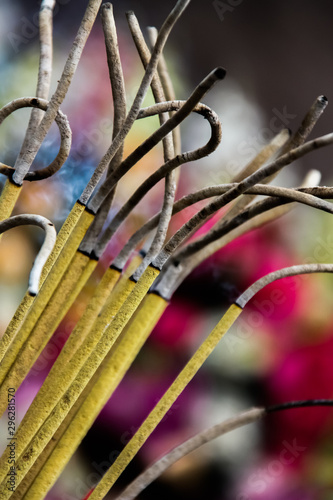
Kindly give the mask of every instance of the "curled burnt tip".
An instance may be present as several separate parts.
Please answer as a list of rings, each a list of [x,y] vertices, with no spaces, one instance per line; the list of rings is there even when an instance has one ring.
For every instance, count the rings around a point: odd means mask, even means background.
[[[220,80],[224,79],[227,73],[225,69],[226,68],[221,67],[217,67],[214,72],[217,78],[222,79]]]
[[[273,272],[266,275],[255,282],[249,287],[239,296],[235,302],[235,304],[242,308],[244,308],[249,301],[261,290],[269,284],[280,279],[299,275],[317,273],[333,273],[333,264],[307,264],[303,265],[297,265],[284,268]]]
[[[53,224],[47,219],[45,217],[34,214],[20,214],[22,215],[13,216],[0,222],[0,234],[1,234],[15,227],[25,225],[34,225],[43,229],[45,233],[44,242],[36,258],[30,273],[28,291],[29,295],[33,297],[37,295],[39,290],[42,271],[47,260],[52,252],[56,239],[56,232]]]

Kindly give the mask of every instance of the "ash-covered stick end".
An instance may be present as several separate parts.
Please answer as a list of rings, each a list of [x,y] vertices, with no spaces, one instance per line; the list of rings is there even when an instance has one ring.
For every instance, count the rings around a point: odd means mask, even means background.
[[[215,76],[219,79],[222,80],[224,79],[227,73],[227,71],[222,67],[217,67],[214,71]]]

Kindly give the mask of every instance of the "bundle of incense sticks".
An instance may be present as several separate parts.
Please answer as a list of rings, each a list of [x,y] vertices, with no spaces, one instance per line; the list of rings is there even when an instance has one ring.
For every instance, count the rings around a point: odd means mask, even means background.
[[[176,200],[180,165],[206,157],[218,148],[222,137],[221,123],[216,113],[201,101],[209,90],[224,78],[226,73],[222,66],[213,70],[198,84],[186,101],[177,100],[162,51],[171,31],[191,0],[179,0],[159,30],[149,28],[147,44],[134,12],[127,13],[128,26],[144,68],[144,75],[128,113],[126,109],[126,94],[112,5],[98,0],[89,0],[86,10],[54,94],[49,98],[52,70],[52,25],[55,0],[43,0],[40,9],[40,60],[36,96],[15,99],[0,109],[0,123],[13,112],[24,107],[33,107],[23,145],[14,166],[0,164],[0,173],[8,176],[0,197],[0,233],[22,224],[36,225],[43,229],[45,238],[30,275],[29,288],[0,341],[0,406],[2,414],[9,408],[7,396],[19,388],[43,349],[94,271],[109,242],[140,201],[160,180],[164,180],[164,194],[161,211],[147,221],[132,235],[101,277],[88,304],[18,428],[12,430],[15,441],[15,466],[10,461],[12,450],[8,446],[0,460],[0,499],[42,500],[46,496],[100,412],[125,375],[179,286],[193,269],[232,240],[283,215],[298,203],[332,214],[333,187],[319,187],[320,175],[317,171],[310,171],[300,188],[284,188],[268,184],[280,170],[314,150],[333,143],[333,133],[311,140],[307,139],[327,105],[327,99],[320,95],[313,103],[296,132],[282,130],[227,184],[209,186]],[[26,214],[11,216],[24,182],[34,182],[50,177],[62,167],[71,150],[71,126],[60,108],[70,86],[86,42],[100,8],[113,98],[113,135],[111,143],[57,235],[52,222],[39,215]],[[99,483],[90,493],[90,500],[99,500],[103,498],[238,317],[250,299],[266,285],[278,279],[303,273],[332,272],[332,264],[308,264],[284,269],[268,275],[252,285],[235,301],[185,366]],[[279,407],[253,409],[205,431],[177,448],[151,467],[120,495],[121,500],[134,498],[152,481],[176,460],[215,437],[276,411],[302,406],[331,405],[330,399],[287,403]],[[117,185],[131,168],[161,142],[165,162],[143,182],[107,224]],[[182,153],[179,126],[191,113],[196,113],[205,119],[210,130],[209,140],[192,151]],[[29,170],[53,122],[57,123],[61,139],[59,153],[50,165],[41,170]],[[155,115],[159,116],[159,127],[128,156],[124,159],[124,142],[135,121]],[[209,200],[172,235],[168,236],[169,223],[173,215],[202,200]],[[200,237],[190,239],[203,224],[214,216],[222,207],[226,207],[220,219]],[[150,87],[155,100],[155,105],[142,109],[143,101]],[[257,195],[265,196],[259,201],[254,200]]]

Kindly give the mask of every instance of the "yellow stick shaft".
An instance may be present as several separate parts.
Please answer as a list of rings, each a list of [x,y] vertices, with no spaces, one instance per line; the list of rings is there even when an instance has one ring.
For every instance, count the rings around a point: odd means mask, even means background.
[[[12,213],[14,207],[21,191],[22,187],[14,184],[8,179],[7,179],[1,193],[0,200],[0,222],[10,217]]]
[[[0,384],[2,384],[10,368],[13,364],[21,348],[26,341],[60,281],[75,253],[78,246],[86,231],[93,219],[93,215],[89,214],[85,210],[81,215],[79,222],[69,237],[66,244],[54,265],[50,271],[48,278],[44,283],[40,291],[28,313],[22,325],[18,334],[13,340],[0,368]]]
[[[6,330],[0,341],[0,362],[2,363],[5,355],[10,345],[13,341],[21,325],[33,302],[35,297],[32,296],[27,292],[24,297],[15,313]]]
[[[168,303],[154,294],[150,294],[146,298],[125,330],[119,344],[113,348],[106,358],[99,370],[99,374],[91,390],[57,445],[43,467],[25,498],[31,500],[43,497],[54,483],[85,435],[129,368],[140,349],[164,311]]]
[[[58,234],[56,242],[52,252],[49,257],[43,269],[40,282],[40,287],[44,281],[65,244],[69,236],[76,224],[84,208],[84,206],[76,202]],[[31,296],[27,291],[0,341],[0,360],[1,362],[9,346],[15,337],[25,318],[35,298]],[[24,340],[21,344],[23,345]]]
[[[121,308],[101,339],[72,384],[55,408],[50,416],[43,425],[38,433],[31,442],[29,446],[24,452],[24,456],[16,464],[16,480],[18,485],[45,447],[65,418],[70,409],[78,398],[98,368],[112,346],[128,322],[143,299],[159,272],[159,271],[149,266]],[[0,494],[6,498],[6,491],[4,483],[2,483]]]
[[[11,495],[10,500],[22,500],[22,499],[32,484],[59,441],[71,422],[80,407],[93,386],[100,371],[98,370],[74,405],[63,422],[38,458],[15,490],[15,492]]]
[[[20,457],[32,439],[70,385],[79,371],[79,368],[83,365],[83,361],[79,367],[75,360],[75,353],[81,343],[81,338],[82,330],[75,328],[70,336],[39,391],[26,413],[19,427],[16,432],[16,460]],[[0,482],[2,481],[9,469],[8,461],[5,453],[0,459]],[[114,270],[110,270],[105,273],[109,278],[113,277],[115,283],[120,273]],[[84,323],[83,316],[79,323]]]
[[[48,275],[48,279],[44,283],[24,323],[24,328],[30,331],[36,323],[51,297],[58,285],[73,257],[82,239],[93,220],[94,216],[86,211],[83,211],[77,224],[68,238],[63,250],[59,255],[58,258],[52,267]]]
[[[13,387],[17,389],[21,384],[42,351],[81,290],[92,271],[96,266],[97,262],[82,254],[77,252],[67,270],[60,285],[55,292],[45,309],[42,315],[37,322],[29,337],[18,353],[1,386],[0,391],[0,413],[4,412],[6,408],[6,397],[8,387]],[[12,349],[9,347],[8,354],[12,354]],[[7,355],[4,361],[7,363]]]
[[[61,371],[63,371],[63,365],[73,358],[80,347],[85,341],[93,326],[95,321],[99,314],[106,300],[113,290],[120,276],[120,271],[108,267],[99,283],[82,316],[79,320],[62,350],[56,362],[53,366],[54,368],[58,361],[62,366],[61,370],[55,377],[60,376]]]
[[[53,392],[55,387],[62,391],[56,402],[57,402],[68,387],[62,388],[63,372],[64,366],[70,361],[90,330],[104,303],[107,297],[106,295],[111,293],[120,308],[122,301],[118,296],[121,295],[126,299],[128,293],[124,293],[128,279],[142,261],[141,256],[135,256],[119,281],[114,291],[114,287],[120,275],[120,271],[110,268],[105,272],[89,304],[58,357],[42,386],[24,417],[17,432],[17,438],[23,429],[30,429],[30,436],[25,434],[26,446],[35,433],[34,427],[36,426],[36,415],[40,415],[44,407],[50,407],[48,415],[56,403],[52,404],[49,396]],[[51,440],[22,481],[12,497],[13,500],[22,498],[63,434],[67,428],[73,417],[99,376],[102,367],[100,367],[90,381]],[[131,288],[127,290],[129,294],[134,284],[130,280]],[[119,293],[114,293],[117,289]]]
[[[72,232],[75,228],[78,223],[85,208],[84,206],[77,202],[76,202],[73,207],[68,216],[64,222],[57,236],[56,242],[54,247],[43,269],[41,277],[41,284],[44,282],[50,271],[57,259],[69,238]]]
[[[16,433],[16,458],[18,459],[58,402],[73,381],[99,340],[112,315],[116,313],[135,285],[133,281],[129,280],[126,276],[130,275],[143,259],[135,257],[123,277],[117,284],[115,293],[112,293],[116,307],[108,307],[105,314],[101,316],[95,324],[91,321],[91,315],[97,318],[106,287],[110,293],[121,272],[109,268],[104,275],[97,290],[90,304],[94,306],[85,312],[90,314],[84,314],[70,336],[38,393],[26,413]],[[3,455],[0,460],[0,481],[3,480],[8,469],[7,457]],[[92,325],[94,325],[93,331],[89,332]],[[90,333],[89,337],[85,340],[82,336],[86,337]],[[76,356],[76,352],[81,345],[80,349]]]
[[[107,472],[89,497],[89,500],[99,500],[103,499],[120,475],[124,470],[156,427],[164,417],[178,397],[192,379],[197,372],[216,346],[222,337],[229,329],[243,310],[236,305],[232,305],[208,337],[202,344],[157,404]]]

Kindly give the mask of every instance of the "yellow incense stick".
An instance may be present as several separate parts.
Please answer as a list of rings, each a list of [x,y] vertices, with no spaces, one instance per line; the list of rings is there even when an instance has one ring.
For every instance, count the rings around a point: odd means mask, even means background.
[[[60,281],[72,259],[81,241],[94,218],[94,215],[86,211],[83,211],[75,227],[69,236],[63,249],[54,263],[48,275],[48,279],[44,283],[23,325],[25,329],[31,330],[40,316]]]
[[[87,396],[96,380],[94,376],[67,415],[65,419],[57,430],[55,434],[33,465],[20,483],[15,489],[15,492],[10,496],[10,500],[21,500],[39,472],[42,468],[44,463],[50,455],[67,428],[80,407]]]
[[[51,370],[23,418],[23,419],[16,432],[16,439],[17,445],[16,450],[16,458],[18,459],[30,441],[51,412],[77,374],[84,361],[82,360],[80,366],[76,361],[72,361],[78,348],[82,342],[81,334],[90,332],[84,332],[79,328],[76,327],[65,344]],[[0,457],[0,482],[3,480],[6,473],[6,456]],[[120,273],[112,269],[112,274],[115,282]],[[69,379],[68,375],[69,371],[72,375]],[[106,273],[110,278],[110,273]],[[79,323],[81,323],[82,317]]]
[[[97,262],[77,251],[61,282],[32,331],[29,337],[18,353],[14,349],[18,344],[15,340],[9,349],[3,364],[7,366],[15,358],[4,380],[0,389],[0,414],[6,410],[6,400],[5,396],[8,387],[13,387],[18,388],[30,370],[56,329],[59,324],[80,292],[82,288],[91,274],[92,270],[96,267]]]
[[[68,362],[75,354],[78,348],[82,345],[90,331],[106,300],[113,290],[120,276],[120,271],[112,268],[108,268],[100,281],[83,314],[79,320],[66,343],[58,357],[55,365],[58,361],[62,364]]]
[[[144,273],[106,331],[94,350],[61,400],[54,409],[50,416],[43,425],[38,433],[31,442],[21,459],[16,463],[16,484],[20,483],[24,476],[33,464],[58,428],[77,399],[86,386],[116,340],[128,322],[143,299],[159,272],[157,269],[149,266]],[[2,483],[0,494],[6,498],[6,488],[4,483]],[[70,363],[74,365],[74,360]]]
[[[93,220],[94,216],[85,210],[81,215],[78,223],[69,237],[62,251],[50,271],[48,278],[44,283],[38,295],[32,305],[22,325],[18,334],[14,339],[0,367],[0,384],[2,384],[7,374],[22,346],[26,341],[48,302],[58,285],[87,229]]]
[[[124,334],[116,348],[111,350],[103,365],[101,372],[85,400],[52,453],[41,470],[25,498],[31,500],[43,497],[54,483],[103,407],[116,388],[138,353],[141,347],[163,313],[168,304],[165,300],[154,294],[149,294],[144,300],[131,322],[126,328]]]
[[[7,179],[1,193],[0,200],[0,222],[10,217],[12,213],[14,207],[21,191],[22,186],[18,186],[8,179]]]
[[[99,314],[95,314],[95,319],[90,328],[90,333],[86,332],[86,337],[89,333],[89,337],[86,342],[82,345],[81,354],[80,369],[83,364],[82,358],[82,354],[84,351],[84,362],[91,353],[93,349],[97,344],[106,328],[112,321],[126,300],[133,290],[136,284],[130,277],[133,271],[137,268],[138,262],[142,261],[142,257],[137,257],[133,263],[126,271],[107,298]]]
[[[86,323],[84,314],[69,338],[40,390],[25,415],[16,433],[17,444],[16,449],[16,455],[18,459],[33,437],[64,393],[68,388],[98,342],[109,321],[107,318],[111,318],[115,314],[136,284],[127,278],[137,267],[143,258],[137,256],[132,261],[124,274],[123,279],[119,281],[112,297],[114,297],[113,304],[109,304],[105,312],[94,325],[93,330],[85,342],[81,338],[82,334],[86,337],[90,330],[86,330],[82,328]],[[115,283],[120,272],[110,267],[104,275],[108,280],[107,284],[101,280],[102,286],[107,285],[111,291],[111,280]],[[6,457],[0,457],[0,481],[2,481],[7,470]],[[104,290],[100,290],[96,295],[96,301],[92,301],[97,306]],[[81,348],[77,356],[74,355],[81,344]],[[89,311],[97,316],[98,310]],[[92,318],[86,317],[88,322]]]
[[[56,432],[43,451],[23,479],[10,498],[10,500],[22,500],[22,499],[38,475],[42,468],[68,427],[94,385],[99,376],[101,371],[101,366],[96,372],[76,402],[71,409],[66,418]]]
[[[16,311],[5,332],[0,341],[0,361],[2,367],[3,359],[10,345],[14,339],[35,298],[27,292],[24,297],[21,303]]]
[[[191,380],[214,349],[222,337],[229,329],[243,310],[234,303],[228,310],[218,324],[213,330],[206,340],[202,344],[170,387],[163,396],[118,457],[89,497],[89,500],[99,500],[103,499],[115,482],[168,411],[172,405]],[[31,500],[33,498],[27,497]]]
[[[59,255],[67,241],[72,232],[76,226],[83,212],[84,212],[85,206],[78,202],[76,202],[73,207],[68,216],[64,222],[60,230],[54,247],[52,252],[49,257],[43,269],[41,277],[41,284],[44,282]]]
[[[40,282],[40,286],[41,286],[51,269],[54,263],[61,251],[84,209],[84,205],[76,202],[58,234],[55,245],[43,269]],[[0,341],[0,360],[1,362],[9,346],[15,337],[27,314],[35,298],[27,292],[26,293],[15,313]]]
[[[50,455],[55,447],[61,436],[62,436],[76,412],[78,408],[82,402],[80,397],[72,408],[68,415],[55,434],[52,439],[45,448],[31,468],[15,490],[10,497],[10,500],[22,500],[25,494],[42,468],[47,459]]]

